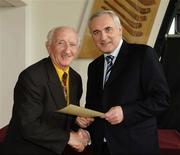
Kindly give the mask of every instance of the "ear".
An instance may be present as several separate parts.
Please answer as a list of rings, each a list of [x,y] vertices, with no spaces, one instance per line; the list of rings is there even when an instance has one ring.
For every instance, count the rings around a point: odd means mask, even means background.
[[[50,55],[50,46],[48,42],[48,40],[45,45],[48,52]]]
[[[122,30],[122,26],[120,26],[119,29],[120,33]]]
[[[45,44],[45,45],[48,50],[49,47],[48,40]]]
[[[119,32],[122,36],[122,26],[120,26],[119,28]]]

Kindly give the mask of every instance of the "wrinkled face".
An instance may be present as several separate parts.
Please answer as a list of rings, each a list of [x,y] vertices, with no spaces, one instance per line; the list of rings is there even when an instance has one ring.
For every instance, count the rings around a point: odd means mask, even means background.
[[[114,51],[117,47],[122,36],[122,29],[121,27],[117,27],[114,22],[111,16],[106,14],[105,14],[98,17],[96,17],[91,21],[89,26],[91,34],[92,34],[92,39],[93,37],[94,42],[98,49],[104,53],[110,53]]]
[[[63,28],[56,30],[53,35],[52,40],[49,44],[47,42],[46,46],[48,50],[50,56],[53,62],[54,63],[58,66],[63,69],[70,65],[70,64],[74,58],[75,59],[78,53],[78,37],[76,33],[72,29],[68,28]]]

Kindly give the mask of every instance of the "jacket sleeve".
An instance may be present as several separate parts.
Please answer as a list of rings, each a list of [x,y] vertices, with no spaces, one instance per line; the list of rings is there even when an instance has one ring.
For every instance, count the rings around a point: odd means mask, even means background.
[[[141,59],[142,60],[141,65],[140,71],[141,73],[140,77],[141,90],[143,95],[144,96],[139,99],[135,101],[133,102],[135,103],[128,103],[122,106],[123,107],[124,117],[124,121],[127,125],[131,125],[139,122],[144,120],[148,118],[156,117],[163,112],[168,108],[169,104],[170,95],[167,83],[161,66],[158,60],[156,53],[151,47],[147,47]]]

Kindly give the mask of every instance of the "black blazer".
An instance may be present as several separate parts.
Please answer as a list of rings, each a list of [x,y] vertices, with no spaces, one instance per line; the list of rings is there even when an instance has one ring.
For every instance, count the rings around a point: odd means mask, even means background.
[[[9,125],[9,129],[5,141],[5,145],[8,149],[7,152],[19,154],[49,154],[56,153],[61,154],[69,139],[70,134],[70,130],[74,123],[75,118],[55,111],[66,106],[66,102],[64,97],[63,90],[61,83],[53,65],[50,58],[46,58],[42,60],[24,70],[20,75],[15,87],[14,92],[14,102],[12,118]],[[70,104],[79,104],[80,99],[82,94],[82,81],[80,75],[71,68],[70,67],[69,73],[70,85]]]
[[[144,45],[129,44],[124,41],[114,64],[108,80],[103,89],[104,56],[102,55],[89,64],[88,71],[87,96],[86,99],[86,107],[100,111],[107,112],[112,106],[122,106],[124,116],[124,120],[121,124],[113,125],[97,117],[94,122],[89,128],[92,141],[92,145],[96,150],[95,154],[99,154],[104,137],[106,138],[109,149],[112,154],[146,154],[159,152],[157,133],[156,116],[168,108],[169,92],[165,78],[155,52],[151,47]]]

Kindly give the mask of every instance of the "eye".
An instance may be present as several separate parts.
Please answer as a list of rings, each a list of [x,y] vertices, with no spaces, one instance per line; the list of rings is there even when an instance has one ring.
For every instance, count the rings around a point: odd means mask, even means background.
[[[75,43],[70,43],[70,46],[73,47],[77,46],[77,44]]]
[[[112,27],[107,27],[105,30],[107,33],[112,32],[113,28],[112,30]]]
[[[59,41],[59,42],[57,43],[61,45],[65,43],[63,41]]]
[[[93,35],[96,36],[101,32],[96,30],[94,32],[93,30]]]
[[[64,45],[64,42],[60,40],[61,41],[57,41],[56,44],[60,45]]]

